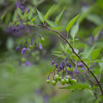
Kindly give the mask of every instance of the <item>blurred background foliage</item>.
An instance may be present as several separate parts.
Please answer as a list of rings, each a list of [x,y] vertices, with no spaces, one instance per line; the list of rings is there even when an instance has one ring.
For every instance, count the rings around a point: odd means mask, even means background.
[[[38,32],[44,37],[45,41],[41,42],[43,46],[43,50],[38,52],[41,54],[37,57],[39,57],[35,63],[32,61],[36,58],[29,58],[29,60],[31,60],[34,65],[30,66],[25,66],[22,62],[21,64],[21,59],[22,57],[20,51],[16,53],[16,47],[23,38],[27,36],[29,32],[29,28],[25,26],[25,29],[20,31],[19,33],[9,32],[9,31],[8,27],[10,22],[13,21],[15,13],[16,8],[15,3],[16,5],[16,0],[0,0],[0,54],[0,103],[59,103],[69,103],[67,102],[74,103],[94,103],[95,99],[94,97],[94,93],[90,90],[83,90],[81,91],[77,90],[72,93],[70,90],[62,90],[58,88],[62,86],[59,82],[56,86],[48,85],[47,85],[45,81],[46,81],[48,74],[55,68],[50,66],[50,61],[54,58],[52,54],[53,49],[54,50],[60,50],[59,42],[61,42],[65,44],[57,35],[51,32],[48,32],[46,29],[42,28],[34,28],[34,32]],[[81,52],[82,51],[83,51],[85,47],[85,53],[94,45],[97,47],[102,46],[101,54],[99,56],[100,59],[102,57],[103,49],[103,0],[26,0],[22,0],[23,3],[25,1],[25,5],[30,9],[33,7],[35,7],[44,14],[45,14],[50,7],[55,4],[55,6],[53,10],[49,19],[53,21],[54,21],[54,19],[63,9],[66,5],[66,8],[64,12],[62,17],[59,22],[59,25],[63,26],[67,25],[68,22],[79,13],[81,14],[78,20],[80,26],[79,29],[77,36],[80,39],[75,42],[75,47],[79,48]],[[63,30],[61,31],[62,35],[66,36],[66,32],[67,31]],[[35,23],[39,24],[41,23],[39,19],[36,19]],[[103,78],[102,77],[101,82],[103,82]],[[34,16],[37,15],[36,12]],[[52,76],[51,79],[52,81]]]

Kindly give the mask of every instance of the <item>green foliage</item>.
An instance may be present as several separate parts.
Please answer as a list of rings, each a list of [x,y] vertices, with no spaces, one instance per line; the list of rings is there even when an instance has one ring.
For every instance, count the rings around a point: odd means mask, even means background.
[[[78,83],[70,86],[64,87],[59,88],[61,89],[80,89],[78,88],[85,89],[91,89],[88,84]]]
[[[48,20],[45,21],[53,28],[57,27],[56,26],[55,22]]]
[[[66,27],[66,31],[69,32],[70,29],[77,19],[80,15],[79,13],[78,15],[71,20],[67,25]]]
[[[94,61],[96,59],[100,52],[101,48],[101,45],[99,48],[92,51],[91,53],[92,61]]]
[[[56,25],[63,14],[64,11],[66,7],[64,7],[64,8],[55,19],[55,20]]]
[[[29,21],[33,22],[37,17],[38,16],[35,17]]]
[[[34,8],[33,7],[31,11],[30,9],[30,12],[28,14],[28,19],[30,20],[31,19],[34,12]]]
[[[45,22],[46,21],[49,15],[54,7],[54,4],[47,12],[44,17]]]
[[[103,95],[100,95],[97,99],[95,103],[98,103],[103,102]]]
[[[71,32],[70,33],[73,40],[74,40],[75,37],[77,33],[79,28],[79,24],[78,23],[71,28]]]
[[[42,22],[44,23],[44,16],[41,12],[36,9],[39,17]]]

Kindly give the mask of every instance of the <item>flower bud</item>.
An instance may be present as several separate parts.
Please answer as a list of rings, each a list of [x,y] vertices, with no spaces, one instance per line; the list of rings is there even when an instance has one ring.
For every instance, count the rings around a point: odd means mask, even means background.
[[[39,49],[42,50],[42,46],[40,42],[39,45]]]
[[[80,63],[79,61],[78,66],[82,67],[83,65],[81,61]]]
[[[19,46],[17,46],[16,49],[17,52],[19,50]]]
[[[53,59],[51,62],[51,66],[55,63]]]
[[[25,54],[27,49],[25,48],[23,48],[21,52],[21,54]]]
[[[69,63],[67,63],[66,66],[70,68],[71,68],[71,64]]]
[[[82,67],[82,70],[85,70],[85,67]]]

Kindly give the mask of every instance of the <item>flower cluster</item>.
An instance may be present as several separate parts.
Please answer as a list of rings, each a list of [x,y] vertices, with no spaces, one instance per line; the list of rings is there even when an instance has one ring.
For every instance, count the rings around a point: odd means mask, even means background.
[[[26,66],[30,66],[31,64],[26,58],[27,55],[27,58],[32,57],[30,56],[35,57],[36,62],[38,59],[39,61],[38,53],[39,55],[39,51],[35,49],[37,49],[37,46],[36,46],[38,43],[38,47],[41,51],[43,49],[42,46],[42,44],[38,42],[36,38],[35,37],[36,33],[34,33],[34,35],[29,34],[29,36],[28,36],[20,42],[20,44],[16,47],[16,51],[19,51],[20,48],[22,48],[21,51],[21,53],[23,57],[21,59],[22,62],[25,63]],[[41,39],[42,40],[44,40],[43,37],[40,36],[40,33],[39,36]],[[25,56],[25,54],[26,54],[26,55]]]
[[[72,66],[67,59],[68,58],[65,59],[58,63],[58,62],[55,61],[57,60],[52,60],[51,62],[51,66],[55,65],[55,69],[49,74],[47,80],[46,81],[49,85],[50,81],[49,78],[50,74],[54,74],[53,75],[52,85],[53,83],[54,87],[59,80],[63,86],[66,82],[66,84],[71,84],[72,85],[77,83],[77,80],[74,78],[77,76],[74,76],[80,73],[80,72],[81,71],[77,70],[77,66],[81,67],[83,71],[85,68],[84,66],[83,68],[83,64],[81,62],[77,63],[76,62],[74,67],[75,67],[73,70]]]

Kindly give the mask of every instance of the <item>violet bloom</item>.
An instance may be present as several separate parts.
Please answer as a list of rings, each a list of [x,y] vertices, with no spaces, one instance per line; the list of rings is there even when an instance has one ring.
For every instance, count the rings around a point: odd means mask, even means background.
[[[42,46],[40,42],[39,45],[39,49],[42,50]]]
[[[71,64],[69,63],[67,63],[66,66],[70,68],[71,68]]]
[[[78,66],[82,67],[83,65],[81,61],[80,63],[79,61]]]
[[[17,52],[19,50],[19,46],[17,46],[16,49]]]
[[[76,69],[75,68],[74,73],[79,74],[81,72],[79,71]]]
[[[51,62],[51,66],[55,63],[53,59]]]
[[[34,40],[35,39],[31,38],[31,45],[33,45]]]
[[[25,48],[23,48],[21,52],[21,54],[25,54],[27,49]]]
[[[56,62],[55,67],[56,68],[58,68],[58,64]]]
[[[27,8],[29,7],[27,7],[24,9],[28,11],[26,12],[29,12],[31,10]]]
[[[23,6],[19,6],[20,9],[23,9],[25,7]]]
[[[82,67],[82,70],[85,70],[85,67]]]
[[[25,63],[26,66],[31,66],[31,62],[27,61]]]
[[[20,22],[19,27],[21,30],[23,27],[23,26]]]
[[[19,7],[19,5],[16,1],[16,5],[15,3],[16,7]]]

